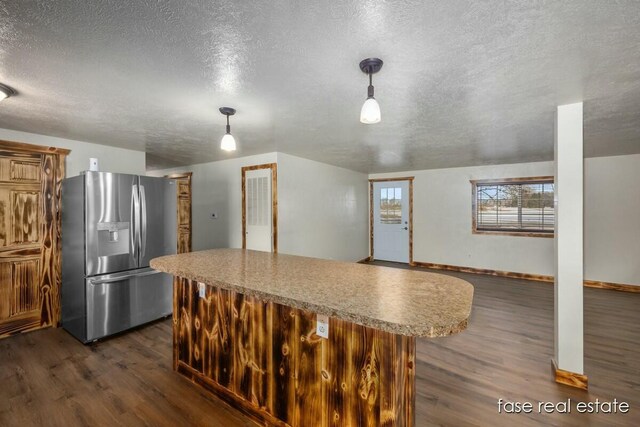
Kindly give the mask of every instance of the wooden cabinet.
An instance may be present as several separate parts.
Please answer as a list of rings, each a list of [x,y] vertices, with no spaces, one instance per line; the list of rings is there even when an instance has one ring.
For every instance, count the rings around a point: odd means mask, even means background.
[[[192,246],[192,214],[191,209],[192,201],[191,182],[192,172],[183,173],[168,175],[166,177],[176,180],[177,186],[177,222],[178,226],[177,235],[177,253],[184,253],[191,252]]]
[[[4,141],[0,141],[0,337],[48,326],[59,324],[60,303],[59,292],[61,279],[60,268],[60,187],[64,172],[64,160],[68,150]]]

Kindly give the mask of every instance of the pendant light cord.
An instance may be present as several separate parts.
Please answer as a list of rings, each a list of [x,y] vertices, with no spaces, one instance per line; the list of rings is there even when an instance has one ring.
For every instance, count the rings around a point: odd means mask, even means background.
[[[368,73],[370,82],[368,89],[368,98],[373,98],[374,96],[374,88],[372,84],[372,73],[370,72]]]

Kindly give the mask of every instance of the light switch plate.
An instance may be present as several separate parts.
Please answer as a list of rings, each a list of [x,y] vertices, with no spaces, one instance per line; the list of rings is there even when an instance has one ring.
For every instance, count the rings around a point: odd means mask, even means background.
[[[318,314],[317,317],[316,335],[323,338],[327,338],[328,340],[329,334],[329,317],[325,315],[322,315]]]
[[[203,283],[198,283],[198,287],[199,295],[200,298],[205,298],[205,284]]]

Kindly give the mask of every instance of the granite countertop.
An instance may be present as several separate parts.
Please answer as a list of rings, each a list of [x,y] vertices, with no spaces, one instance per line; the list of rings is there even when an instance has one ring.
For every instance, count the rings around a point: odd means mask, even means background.
[[[426,272],[263,252],[238,249],[216,249],[183,254],[165,256],[151,260],[150,266],[157,270],[295,308],[308,310],[384,331],[407,336],[435,337],[444,336],[459,332],[466,328],[473,297],[473,286],[464,280],[449,276]]]

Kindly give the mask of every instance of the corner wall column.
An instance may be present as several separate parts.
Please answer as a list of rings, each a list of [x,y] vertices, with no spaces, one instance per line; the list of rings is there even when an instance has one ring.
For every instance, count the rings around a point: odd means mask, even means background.
[[[583,360],[584,356],[583,317],[583,141],[583,102],[557,106],[554,149],[555,153],[555,299],[554,314],[555,356],[553,363],[555,370],[555,380],[560,383],[583,389],[587,389],[587,378],[584,374]]]

